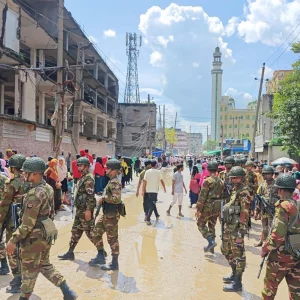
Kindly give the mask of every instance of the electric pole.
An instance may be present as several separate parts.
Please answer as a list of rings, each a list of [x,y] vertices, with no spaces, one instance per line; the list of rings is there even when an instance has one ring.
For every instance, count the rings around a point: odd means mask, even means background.
[[[57,60],[57,67],[59,67],[57,71],[57,117],[56,121],[55,140],[54,146],[55,158],[60,154],[60,149],[62,138],[64,131],[64,122],[63,117],[64,105],[63,92],[64,94],[63,87],[63,70],[61,67],[63,67],[63,39],[64,17],[63,19],[64,11],[64,0],[59,0],[59,4],[58,11],[59,14],[57,27],[58,31],[58,37]]]
[[[166,145],[165,130],[165,105],[163,105],[163,150],[167,151],[166,150]]]
[[[82,63],[82,68],[78,67],[76,69],[76,88],[73,106],[73,129],[71,135],[72,145],[71,150],[71,155],[73,160],[77,156],[75,155],[79,153],[79,143],[80,139],[81,123],[82,100],[83,90],[83,70],[85,58],[84,57],[84,45],[85,44],[82,43],[78,44],[77,55],[77,65],[81,65]]]
[[[149,151],[150,156],[152,152],[152,143],[151,128],[151,118],[152,116],[150,108],[150,94],[148,94],[148,103],[149,119],[148,135]]]
[[[256,111],[255,123],[254,124],[252,140],[251,145],[251,151],[250,154],[249,152],[250,156],[252,151],[252,156],[254,159],[255,155],[255,140],[257,128],[259,113],[261,101],[261,97],[263,84],[264,78],[265,67],[265,63],[263,63],[262,71],[261,75],[259,91],[258,96]]]
[[[223,125],[221,125],[221,159],[223,162]]]
[[[177,113],[176,111],[175,121],[174,128],[176,132],[177,119]]]
[[[208,142],[209,137],[208,130],[209,129],[207,125],[207,144]]]

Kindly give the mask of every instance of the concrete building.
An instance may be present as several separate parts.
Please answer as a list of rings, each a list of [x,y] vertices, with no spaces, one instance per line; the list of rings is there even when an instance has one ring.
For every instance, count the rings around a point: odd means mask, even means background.
[[[187,132],[183,131],[180,129],[176,129],[177,139],[178,140],[176,144],[174,145],[173,149],[173,153],[176,155],[184,155],[188,154],[189,150],[188,140],[188,136]]]
[[[220,121],[220,129],[223,125],[223,140],[230,139],[252,139],[253,130],[255,119],[255,110],[256,102],[249,102],[247,109],[235,109],[235,103],[234,99],[228,96],[222,96],[219,106],[220,115],[219,119]]]
[[[222,67],[222,63],[221,58],[222,54],[219,47],[216,47],[213,56],[214,59],[213,64],[213,68],[211,72],[212,76],[212,88],[211,111],[211,139],[219,141],[220,137],[220,125],[219,120],[220,112],[218,106],[221,100],[222,90],[222,76],[223,72]]]
[[[117,155],[132,156],[143,156],[147,154],[148,151],[150,154],[155,147],[156,125],[156,104],[152,103],[148,104],[142,103],[119,103],[118,108],[118,118],[119,120],[118,125],[117,136],[116,153]],[[150,137],[149,134],[149,129],[150,131]]]
[[[278,85],[280,81],[284,79],[287,75],[289,75],[294,71],[292,70],[278,70],[274,71],[272,79],[267,81],[266,84],[266,94],[273,94],[277,92],[278,90]]]
[[[57,21],[59,13],[58,0],[21,0],[23,1],[9,0],[0,3],[0,9],[2,18],[1,25],[2,36],[0,42],[0,63],[8,66],[2,68],[0,76],[0,149],[13,148],[26,155],[35,154],[44,158],[53,153],[54,143],[53,128],[51,118],[56,109],[57,95],[57,74],[56,70],[46,71],[42,68],[57,66],[57,44],[58,34]],[[83,76],[80,118],[81,119],[79,148],[88,148],[90,152],[102,156],[108,154],[113,156],[115,152],[116,130],[117,124],[118,80],[68,10],[64,7],[63,11],[64,23],[64,40],[63,58],[68,61],[70,66],[75,65],[80,54],[79,48],[84,47],[81,57],[85,65]],[[75,90],[74,89],[75,81],[74,77],[75,69],[70,68],[69,72],[64,69],[64,77],[70,81],[64,86],[65,92],[63,111],[64,128],[61,149],[70,153],[72,144],[71,133],[73,126],[73,106]],[[31,66],[40,70],[29,70]]]
[[[202,151],[202,146],[203,138],[202,133],[188,133],[187,135],[188,147],[189,151],[187,151],[191,154],[200,155]]]

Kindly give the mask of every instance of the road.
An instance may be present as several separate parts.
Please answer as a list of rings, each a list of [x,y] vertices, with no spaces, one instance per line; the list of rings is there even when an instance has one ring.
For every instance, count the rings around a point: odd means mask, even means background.
[[[57,255],[65,253],[70,239],[71,217],[61,213],[57,217],[56,223],[59,228],[59,238],[51,250],[51,261],[65,276],[69,284],[78,294],[80,299],[175,299],[204,299],[208,300],[227,299],[261,299],[261,293],[265,268],[260,279],[256,278],[261,260],[258,249],[252,246],[259,238],[261,227],[258,222],[254,224],[250,234],[250,239],[246,238],[246,245],[247,267],[243,277],[244,292],[234,293],[226,293],[222,291],[223,283],[221,278],[231,272],[227,262],[220,252],[220,225],[217,225],[217,240],[216,255],[205,255],[202,248],[207,244],[198,231],[194,215],[196,209],[190,209],[188,195],[184,197],[183,211],[184,217],[179,220],[176,216],[178,212],[175,206],[171,212],[172,216],[166,216],[166,211],[171,201],[170,175],[166,175],[168,184],[167,193],[159,192],[158,210],[161,216],[161,220],[149,227],[143,222],[142,199],[135,197],[136,179],[132,185],[128,186],[128,192],[123,196],[127,211],[127,217],[121,219],[119,231],[120,241],[120,270],[116,272],[103,272],[97,267],[90,267],[87,262],[96,255],[96,250],[84,234],[75,251],[76,261],[58,261]],[[60,289],[55,287],[40,274],[34,292],[31,299],[55,300],[62,299]],[[0,286],[0,299],[19,299],[17,295],[11,296],[5,293],[5,288],[11,279],[10,275],[1,277]],[[284,282],[280,285],[276,299],[288,299],[288,293],[286,283]],[[189,179],[188,170],[184,171],[185,183],[188,187]],[[105,248],[110,254],[110,250],[105,237]]]

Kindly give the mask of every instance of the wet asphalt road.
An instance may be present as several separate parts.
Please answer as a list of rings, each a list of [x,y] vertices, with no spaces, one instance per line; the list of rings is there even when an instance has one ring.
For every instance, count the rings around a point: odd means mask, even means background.
[[[261,291],[263,287],[264,269],[260,279],[256,278],[261,260],[259,254],[259,249],[252,246],[259,238],[261,227],[259,222],[255,223],[250,233],[250,239],[246,238],[246,245],[247,267],[243,278],[244,292],[234,293],[226,293],[222,291],[223,284],[222,277],[230,273],[227,262],[220,252],[220,224],[217,225],[217,239],[218,245],[215,249],[216,255],[204,254],[203,247],[207,244],[198,231],[194,215],[195,209],[190,209],[188,195],[184,195],[183,211],[184,217],[180,219],[176,218],[178,211],[176,206],[174,206],[170,217],[166,216],[166,211],[171,201],[170,175],[172,170],[164,175],[168,184],[167,193],[159,192],[158,210],[162,218],[151,226],[145,225],[142,208],[142,197],[135,198],[136,180],[128,188],[128,192],[124,196],[127,212],[127,217],[121,219],[119,228],[120,246],[120,270],[116,272],[105,272],[96,267],[90,267],[87,262],[96,255],[96,250],[84,234],[75,251],[75,261],[59,261],[56,256],[67,251],[70,237],[71,217],[66,213],[61,213],[56,217],[59,228],[59,235],[58,240],[51,250],[51,260],[55,267],[62,272],[69,284],[79,295],[78,299],[175,299],[205,299],[209,300],[226,299],[261,299]],[[56,300],[63,299],[59,288],[57,288],[40,275],[37,281],[34,293],[30,299]],[[0,299],[19,300],[19,295],[10,295],[5,293],[5,289],[12,276],[0,276]],[[280,285],[276,299],[288,299],[288,293],[286,283],[284,282]],[[188,187],[189,179],[188,171],[184,170],[185,185]],[[105,238],[105,248],[109,254],[110,250]]]

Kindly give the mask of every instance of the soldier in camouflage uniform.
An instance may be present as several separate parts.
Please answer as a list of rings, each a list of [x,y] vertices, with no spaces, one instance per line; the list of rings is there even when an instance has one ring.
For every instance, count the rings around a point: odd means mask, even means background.
[[[76,213],[74,222],[71,230],[72,234],[71,238],[70,245],[68,252],[63,255],[57,256],[63,260],[75,260],[74,250],[80,239],[84,231],[91,242],[93,242],[91,235],[92,230],[94,225],[94,221],[93,214],[96,204],[94,192],[94,187],[95,183],[93,175],[89,173],[90,163],[89,159],[86,157],[80,157],[77,161],[78,170],[82,175],[77,184],[77,191],[75,197],[74,204],[76,208]]]
[[[250,194],[247,188],[243,183],[246,174],[242,167],[237,166],[232,168],[229,175],[234,186],[231,195],[229,203],[226,204],[223,209],[224,223],[223,241],[221,249],[222,253],[228,261],[232,269],[232,274],[223,278],[223,282],[229,283],[223,287],[223,290],[227,292],[234,292],[242,290],[242,275],[245,269],[246,261],[244,242],[244,236],[248,230],[248,226],[249,212],[251,199]]]
[[[247,187],[250,193],[252,199],[251,204],[251,215],[254,215],[255,205],[255,201],[254,196],[257,192],[258,186],[258,182],[256,173],[253,171],[254,165],[255,164],[251,161],[247,161],[245,167],[246,165],[246,172],[245,181],[244,183]]]
[[[265,180],[263,183],[261,183],[258,189],[258,193],[263,199],[267,204],[270,211],[267,211],[261,203],[257,200],[256,207],[255,215],[261,214],[262,229],[263,229],[259,243],[254,246],[257,247],[261,247],[263,243],[266,239],[272,223],[275,210],[275,204],[279,199],[277,192],[277,188],[274,186],[275,180],[273,179],[274,171],[273,167],[269,166],[265,166],[262,171],[263,176]]]
[[[204,253],[209,251],[214,252],[214,247],[217,245],[215,241],[215,228],[217,221],[221,208],[221,203],[223,200],[224,188],[224,184],[222,180],[216,176],[218,166],[217,162],[209,162],[207,168],[210,173],[210,176],[204,180],[197,204],[197,211],[196,215],[197,219],[197,225],[199,230],[204,238],[208,240],[208,245],[204,249]]]
[[[233,187],[230,181],[229,174],[230,171],[235,163],[234,157],[230,156],[227,156],[224,161],[226,170],[223,171],[219,173],[219,178],[224,182],[225,186],[225,192],[226,202],[230,201],[229,200],[231,191]]]
[[[17,154],[10,157],[9,161],[9,165],[13,174],[13,179],[8,179],[6,182],[4,191],[3,195],[3,199],[0,204],[3,209],[7,212],[0,221],[0,225],[6,220],[5,230],[6,228],[6,242],[8,242],[12,236],[14,224],[11,218],[10,208],[13,203],[17,203],[21,204],[22,198],[26,191],[29,187],[29,183],[25,183],[25,180],[21,170],[22,166],[26,159],[25,155]],[[10,283],[10,287],[6,289],[8,293],[19,293],[21,285],[21,269],[19,271],[17,254],[15,253],[8,257],[10,265],[14,279]]]
[[[275,213],[274,222],[272,225],[272,230],[261,250],[261,256],[265,258],[268,254],[266,272],[264,283],[264,288],[262,292],[262,298],[266,300],[273,299],[275,298],[279,284],[285,277],[289,290],[289,299],[300,299],[300,220],[299,202],[294,200],[293,199],[293,193],[297,183],[291,174],[281,174],[276,180],[275,185],[278,189],[278,194],[281,199],[275,203]]]
[[[5,184],[8,179],[4,173],[0,173],[0,254],[1,264],[0,275],[5,275],[9,273],[9,268],[7,262],[5,250],[5,244],[3,240],[4,233],[5,229],[3,224],[6,219],[9,207],[3,205],[3,197],[5,188]]]
[[[16,244],[20,243],[22,282],[20,300],[24,300],[29,299],[33,291],[39,273],[41,273],[50,281],[55,285],[61,288],[65,299],[76,299],[77,295],[69,288],[64,278],[53,266],[50,262],[49,258],[52,241],[56,239],[57,233],[53,220],[54,216],[54,212],[53,189],[43,179],[43,175],[46,166],[44,162],[41,158],[35,157],[26,160],[23,165],[22,169],[25,174],[25,178],[31,185],[23,201],[22,208],[21,224],[13,234],[7,245],[7,251],[8,255],[13,255],[16,250]]]
[[[106,231],[107,235],[107,239],[111,249],[112,257],[112,262],[107,266],[102,266],[101,269],[104,270],[118,270],[119,243],[118,238],[118,222],[120,218],[120,213],[119,206],[122,205],[121,197],[121,193],[122,187],[119,180],[118,180],[117,176],[121,168],[121,164],[119,160],[111,159],[106,163],[107,169],[107,174],[110,179],[105,189],[103,196],[99,199],[98,204],[103,206],[103,213],[96,221],[92,234],[93,241],[97,248],[98,252],[97,257],[93,259],[88,263],[92,266],[99,264],[105,264],[104,250],[103,245],[103,235]]]

